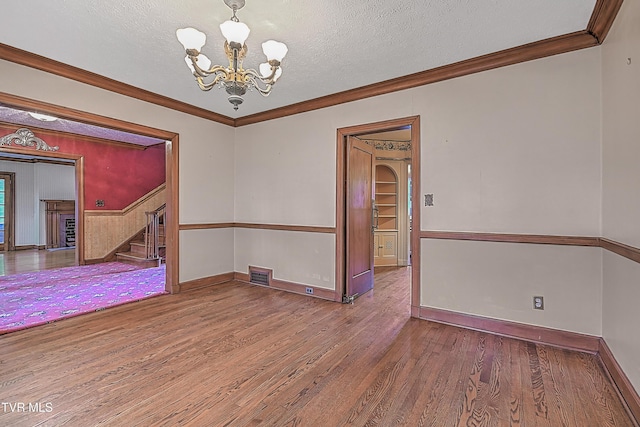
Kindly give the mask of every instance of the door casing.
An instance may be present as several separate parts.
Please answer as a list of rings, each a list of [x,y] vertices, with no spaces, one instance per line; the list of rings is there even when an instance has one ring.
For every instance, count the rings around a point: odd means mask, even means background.
[[[5,212],[4,235],[4,241],[0,243],[0,250],[5,251],[10,251],[15,250],[15,172],[0,172],[0,179],[5,179]]]
[[[420,199],[420,115],[341,128],[337,129],[336,170],[336,251],[335,276],[336,289],[334,300],[341,302],[346,288],[346,206],[346,163],[347,137],[371,133],[395,130],[411,126],[411,144],[412,198],[413,202],[412,221],[413,225],[410,240],[412,258],[411,267],[411,317],[419,317],[420,301],[420,207],[417,203]]]

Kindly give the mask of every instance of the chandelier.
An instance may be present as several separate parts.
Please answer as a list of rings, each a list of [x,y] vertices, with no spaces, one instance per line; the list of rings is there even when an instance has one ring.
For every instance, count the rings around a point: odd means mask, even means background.
[[[247,90],[254,88],[263,96],[269,95],[273,86],[282,73],[281,62],[288,50],[286,44],[271,40],[267,41],[262,44],[263,51],[268,61],[259,65],[259,73],[253,69],[244,69],[242,64],[248,50],[245,42],[248,37],[250,30],[246,24],[240,22],[235,13],[245,5],[245,0],[224,0],[225,4],[233,11],[232,17],[220,25],[220,29],[225,39],[224,51],[229,61],[229,66],[211,65],[212,61],[200,52],[206,41],[205,34],[193,28],[178,29],[175,34],[186,50],[185,62],[193,74],[200,89],[207,92],[217,84],[224,88],[229,95],[228,99],[236,111],[243,100],[242,96],[246,94]]]

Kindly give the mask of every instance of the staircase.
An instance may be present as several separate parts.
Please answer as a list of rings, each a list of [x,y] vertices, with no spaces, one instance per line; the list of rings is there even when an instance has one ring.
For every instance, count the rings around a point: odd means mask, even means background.
[[[166,205],[163,205],[154,211],[145,213],[147,217],[147,224],[141,232],[129,242],[129,251],[121,252],[116,252],[116,261],[138,265],[144,268],[158,267],[165,262],[166,250],[166,244],[164,218],[164,212]]]

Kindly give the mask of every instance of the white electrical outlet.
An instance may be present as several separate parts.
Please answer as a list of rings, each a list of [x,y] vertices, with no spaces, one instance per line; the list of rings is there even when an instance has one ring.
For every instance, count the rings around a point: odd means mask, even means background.
[[[544,297],[542,296],[534,296],[533,299],[533,308],[539,310],[544,310]]]

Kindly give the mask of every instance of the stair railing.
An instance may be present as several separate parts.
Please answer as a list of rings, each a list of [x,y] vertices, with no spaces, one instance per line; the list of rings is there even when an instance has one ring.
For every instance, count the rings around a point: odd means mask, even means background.
[[[150,212],[145,212],[146,216],[145,243],[146,259],[159,259],[159,237],[160,219],[164,214],[166,207],[165,203],[155,210]]]

